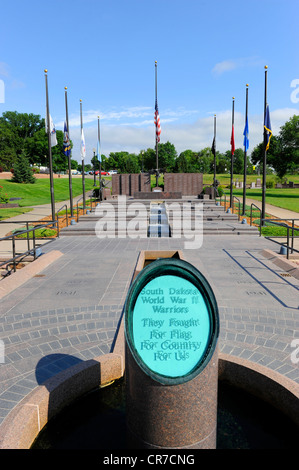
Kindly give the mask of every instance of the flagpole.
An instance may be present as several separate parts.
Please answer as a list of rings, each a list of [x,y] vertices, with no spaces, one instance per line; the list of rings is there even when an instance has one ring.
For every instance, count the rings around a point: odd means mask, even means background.
[[[71,152],[69,152],[68,159],[69,179],[69,185],[70,205],[70,209],[71,217],[73,217],[73,205],[72,186],[72,181],[71,162]],[[69,123],[68,110],[67,91],[67,87],[65,87],[65,98],[66,116],[66,120],[68,137],[70,138],[69,129]]]
[[[158,187],[159,172],[158,157],[158,147],[157,128],[157,123],[156,125],[156,187]],[[157,103],[157,61],[155,61],[155,103]]]
[[[83,198],[83,210],[84,212],[86,207],[85,196],[85,171],[84,160],[84,156],[82,155],[83,156],[82,161],[82,180]],[[80,112],[81,130],[81,138],[82,136],[83,125],[82,108],[82,101],[80,98]],[[82,147],[82,143],[81,141],[81,145]]]
[[[49,150],[49,162],[50,182],[51,204],[52,221],[56,220],[55,219],[55,202],[54,193],[53,174],[52,155],[51,134],[51,130],[49,105],[48,90],[47,69],[44,70],[45,74],[46,98],[46,102],[47,122],[48,142]]]
[[[231,151],[231,170],[230,189],[230,208],[233,208],[233,161],[234,153],[235,152]],[[234,129],[234,111],[235,97],[233,97],[232,108],[232,133]],[[231,140],[231,144],[232,146],[232,142]],[[232,136],[233,138],[233,135]]]
[[[100,201],[102,201],[102,183],[101,170],[102,172],[101,165],[101,157],[100,155],[99,162],[99,189]],[[98,138],[99,152],[100,150],[100,116],[98,116]]]
[[[242,215],[245,216],[246,196],[246,190],[247,170],[247,142],[246,133],[245,135],[244,144],[245,142],[244,151],[244,165],[243,184],[243,210]],[[245,130],[246,132],[246,127],[248,120],[248,84],[246,84],[246,103],[245,122]]]
[[[261,223],[262,227],[264,225],[265,213],[266,190],[266,158],[267,150],[266,152],[267,141],[266,130],[264,125],[264,144],[263,165],[263,171],[262,192],[262,204]],[[267,72],[268,66],[265,66],[265,87],[264,108],[264,123],[265,125],[265,120],[267,104]]]
[[[214,197],[216,197],[217,190],[216,187],[216,113],[214,116],[214,189],[215,193]]]

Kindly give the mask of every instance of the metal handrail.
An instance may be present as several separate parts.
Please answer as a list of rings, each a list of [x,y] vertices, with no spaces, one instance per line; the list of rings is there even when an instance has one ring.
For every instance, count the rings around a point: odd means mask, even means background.
[[[12,258],[3,262],[0,262],[0,267],[4,265],[9,265],[7,264],[13,263],[13,269],[15,273],[17,264],[16,262],[18,258],[25,257],[26,255],[33,254],[35,261],[36,257],[36,240],[35,231],[41,228],[40,224],[30,229],[19,230],[17,233],[0,238],[0,242],[7,240],[12,240]],[[15,243],[18,236],[27,233],[27,244],[28,250],[20,254],[16,255],[16,247]],[[29,240],[29,233],[33,231],[33,235],[32,239],[33,243],[33,247],[34,248],[30,249]],[[51,221],[42,225],[44,227],[51,225],[58,225],[58,220],[56,221]],[[29,223],[28,221],[21,223]]]
[[[265,238],[269,239],[275,243],[276,243],[287,248],[287,259],[289,259],[290,249],[291,251],[291,255],[294,251],[299,253],[299,250],[295,249],[294,246],[294,238],[299,238],[299,235],[294,235],[294,231],[299,231],[299,227],[294,228],[296,227],[295,226],[294,222],[298,220],[299,222],[299,219],[265,219],[267,218],[261,219],[261,225],[262,223],[263,222],[270,222],[274,225],[283,227],[287,229],[287,241],[286,243],[282,243],[272,239],[275,238],[286,238],[285,235],[266,236]],[[292,221],[292,226],[290,227],[289,225],[285,223],[280,223],[276,221],[278,220],[286,222]],[[292,231],[292,235],[290,236],[290,228]],[[291,247],[290,244],[290,239],[291,237]]]
[[[66,204],[64,205],[56,212],[57,222],[57,235],[59,238],[59,225],[58,220],[59,218],[58,213],[63,210],[62,209],[66,208],[66,225],[68,228],[68,208]]]
[[[79,220],[79,203],[83,198],[83,196],[77,200],[77,211],[76,209],[77,215],[77,223]],[[92,196],[90,196],[90,209],[92,212],[93,203]],[[84,211],[87,210],[87,209],[86,205],[84,209],[83,207],[83,214],[84,216]],[[94,202],[94,203],[96,207],[96,202]]]
[[[238,220],[240,220],[240,208],[241,206],[240,199],[235,196],[233,196],[233,202],[232,213],[234,213],[234,199],[235,199],[239,202],[238,215]]]
[[[77,200],[77,206],[76,204],[77,208],[77,223],[79,220],[79,201],[83,200],[84,199],[83,196],[81,197]],[[83,214],[84,212],[84,207],[83,209]]]
[[[262,220],[261,214],[262,216],[262,212],[260,208],[253,203],[252,203],[250,207],[250,226],[252,226],[252,207],[254,207],[260,211],[260,216],[259,231],[260,237],[261,235]]]

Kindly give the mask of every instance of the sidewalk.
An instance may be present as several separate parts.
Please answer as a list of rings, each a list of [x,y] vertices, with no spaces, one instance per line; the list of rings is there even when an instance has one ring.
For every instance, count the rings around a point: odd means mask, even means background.
[[[248,235],[209,236],[204,236],[202,248],[198,249],[185,249],[184,239],[166,238],[99,238],[95,236],[62,236],[43,248],[44,256],[59,253],[59,257],[25,282],[2,298],[0,304],[0,339],[5,348],[4,361],[0,366],[0,435],[9,423],[17,410],[31,409],[33,405],[24,402],[30,393],[45,389],[48,379],[55,378],[60,373],[71,370],[71,366],[89,361],[113,352],[113,346],[122,316],[124,304],[140,251],[181,251],[184,259],[198,269],[208,281],[216,297],[220,319],[219,354],[238,362],[248,364],[251,370],[266,370],[269,377],[279,377],[279,384],[290,387],[294,396],[299,397],[299,365],[294,359],[299,331],[299,312],[298,301],[299,279],[289,276],[263,255],[264,250],[278,250],[278,246],[263,237]],[[48,208],[40,206],[36,210],[40,217],[47,215]],[[298,406],[291,410],[298,421]],[[63,206],[63,201],[57,207]]]
[[[5,223],[0,223],[0,238],[2,238],[12,231],[18,228],[24,227],[24,222],[28,221],[30,223],[39,221],[46,217],[50,216],[52,212],[51,203],[37,206],[27,206],[32,207],[32,211],[12,217],[3,221]],[[7,259],[7,256],[11,254],[12,250],[12,244],[11,239],[7,241],[2,241],[0,245],[0,259]],[[27,246],[27,241],[22,240],[18,240],[16,248],[17,252],[20,253],[24,252],[28,249]],[[55,212],[65,205],[70,209],[70,200],[58,202],[55,203]],[[73,198],[73,207],[75,212],[75,205],[82,195]],[[39,244],[43,244],[43,240],[39,240]],[[45,239],[45,243],[49,242]]]
[[[274,206],[269,204],[265,204],[265,212],[270,215],[279,219],[289,219],[287,220],[294,219],[298,219],[295,223],[295,225],[299,226],[299,213],[285,209]],[[262,207],[262,202],[254,199],[246,198],[246,205],[254,204],[261,209]],[[299,251],[299,238],[295,239],[294,240],[294,248]],[[287,238],[283,239],[275,239],[280,242],[285,241],[286,243],[287,239]],[[243,197],[240,197],[240,199],[243,203]],[[298,208],[299,206],[299,200],[298,202]],[[299,258],[299,254],[298,252],[298,256]]]
[[[298,219],[298,226],[299,224],[299,212],[296,212],[281,208],[265,203],[265,212],[275,217],[283,219]],[[253,203],[254,204],[261,209],[262,207],[262,202],[254,199],[246,198],[246,202],[248,205]],[[240,196],[240,200],[244,201],[243,200],[243,197]],[[299,207],[299,200],[298,202],[298,209]]]

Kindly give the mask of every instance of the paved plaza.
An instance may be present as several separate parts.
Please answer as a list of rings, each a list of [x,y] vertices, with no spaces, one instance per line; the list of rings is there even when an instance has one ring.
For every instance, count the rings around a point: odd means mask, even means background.
[[[62,236],[42,248],[43,254],[51,253],[54,249],[62,255],[42,271],[0,300],[0,338],[5,344],[5,362],[0,365],[0,426],[19,402],[38,385],[63,370],[75,364],[110,352],[121,318],[124,304],[140,251],[145,250],[182,250],[184,259],[194,265],[208,280],[216,296],[220,315],[220,327],[219,348],[222,353],[263,365],[289,379],[299,386],[299,364],[294,361],[294,340],[299,337],[299,280],[290,276],[263,255],[262,250],[279,251],[279,246],[257,235],[242,234],[212,235],[206,234],[201,249],[184,249],[184,239],[162,238],[131,239],[127,238],[106,238],[100,239],[95,236]]]

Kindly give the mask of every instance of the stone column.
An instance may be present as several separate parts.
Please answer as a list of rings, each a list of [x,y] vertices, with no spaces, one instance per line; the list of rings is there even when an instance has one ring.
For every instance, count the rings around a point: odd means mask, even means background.
[[[216,444],[218,366],[218,347],[215,351],[209,363],[199,375],[189,382],[177,385],[161,385],[148,376],[139,368],[127,346],[126,351],[126,408],[127,430],[127,444],[129,448],[160,449],[216,449]]]
[[[217,303],[211,287],[203,276],[195,267],[183,260],[171,258],[160,258],[143,268],[136,277],[129,290],[125,307],[126,367],[126,400],[127,444],[129,448],[168,449],[216,449],[216,444],[218,365],[218,351],[219,317]]]

